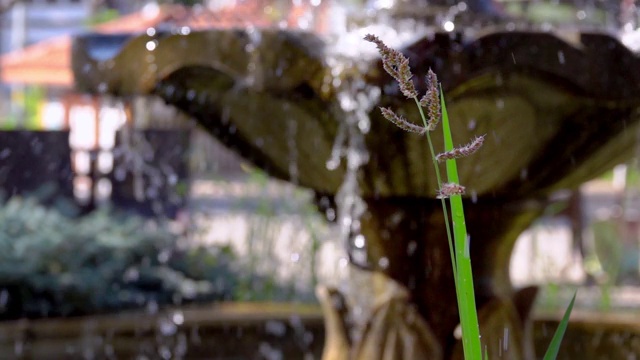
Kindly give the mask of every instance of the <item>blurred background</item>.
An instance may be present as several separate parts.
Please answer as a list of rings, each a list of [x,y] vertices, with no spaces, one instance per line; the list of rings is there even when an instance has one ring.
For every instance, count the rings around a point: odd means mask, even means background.
[[[308,29],[324,26],[316,22],[322,1],[244,1],[224,0],[159,2],[127,0],[0,0],[0,322],[1,351],[17,356],[28,353],[27,340],[7,336],[18,319],[64,318],[117,312],[135,309],[154,316],[168,307],[172,310],[150,325],[158,333],[173,337],[186,316],[180,306],[218,302],[279,302],[309,305],[316,317],[314,289],[318,283],[339,284],[349,264],[335,224],[335,215],[318,211],[313,192],[270,177],[202,131],[190,117],[150,96],[122,100],[107,95],[93,96],[75,92],[71,63],[72,36],[95,30],[111,33],[152,31],[172,22],[176,5],[195,9],[194,21],[206,21],[210,27],[248,26],[265,20],[278,26]],[[565,190],[538,221],[519,237],[511,261],[510,275],[515,286],[541,285],[542,291],[536,306],[541,313],[564,309],[575,288],[580,288],[577,308],[634,313],[640,301],[640,166],[635,156],[574,190]],[[598,4],[577,14],[611,27],[635,26],[635,4]],[[529,15],[550,22],[562,16],[561,2],[554,2],[551,10],[539,4]],[[343,1],[343,8],[386,8],[392,1]],[[512,13],[523,13],[522,3],[508,1],[497,4]],[[273,335],[285,331],[277,321],[264,328]],[[180,354],[180,342],[175,340],[167,358]],[[265,344],[259,352],[270,355],[272,349]],[[80,345],[69,354],[82,354]]]

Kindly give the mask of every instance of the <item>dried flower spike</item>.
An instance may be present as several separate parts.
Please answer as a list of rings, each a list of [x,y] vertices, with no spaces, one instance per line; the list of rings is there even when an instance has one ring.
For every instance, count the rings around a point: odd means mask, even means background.
[[[441,112],[440,106],[439,89],[437,77],[435,73],[431,69],[430,68],[426,77],[427,90],[424,96],[420,100],[420,105],[428,109],[428,113],[427,130],[432,131],[436,128],[440,120]]]
[[[440,199],[444,199],[448,198],[453,195],[461,195],[465,193],[465,187],[461,185],[454,183],[444,183],[439,191],[437,191],[437,195],[436,198]]]
[[[477,137],[468,144],[454,149],[453,150],[436,155],[436,159],[438,162],[451,159],[455,159],[468,156],[476,152],[484,144],[485,134]]]
[[[409,65],[409,59],[405,57],[402,53],[385,45],[379,38],[371,34],[367,34],[364,38],[364,40],[375,43],[382,58],[383,68],[398,82],[401,91],[407,98],[412,99],[417,98],[418,94],[411,79],[413,75],[412,74]]]
[[[386,108],[380,107],[381,113],[385,118],[393,123],[397,126],[406,131],[412,132],[420,134],[424,134],[427,130],[423,127],[411,123],[401,116],[394,113],[390,108]]]

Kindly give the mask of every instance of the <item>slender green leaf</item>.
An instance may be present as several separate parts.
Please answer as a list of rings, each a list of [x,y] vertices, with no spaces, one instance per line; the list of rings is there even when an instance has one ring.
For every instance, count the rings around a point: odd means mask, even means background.
[[[446,199],[442,198],[441,201],[448,243],[454,278],[454,284],[457,292],[458,287],[457,283],[458,277],[453,244],[452,240],[451,227],[449,223],[449,215],[446,203]],[[431,159],[433,163],[438,185],[438,189],[441,190],[443,182],[440,173],[438,162],[436,159],[436,155],[429,131],[427,131],[426,136],[431,155]],[[414,99],[419,110],[424,127],[428,129],[428,122],[421,105],[417,98]]]
[[[574,294],[556,331],[544,356],[543,360],[555,360],[559,351],[560,346],[569,321],[570,315],[572,311],[577,293],[577,289]]]
[[[458,298],[459,312],[461,320],[463,347],[465,359],[482,359],[482,353],[478,320],[476,307],[470,255],[470,244],[468,239],[461,195],[454,195],[449,198],[452,214],[455,249],[456,271],[458,278],[456,283],[457,287],[456,293]],[[451,151],[454,147],[443,93],[440,91],[443,131],[444,135],[445,151]],[[447,177],[449,182],[459,184],[456,159],[446,160]]]

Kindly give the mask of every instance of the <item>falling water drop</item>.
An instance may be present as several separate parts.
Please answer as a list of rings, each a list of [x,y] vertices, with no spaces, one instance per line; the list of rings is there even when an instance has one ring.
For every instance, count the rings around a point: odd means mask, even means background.
[[[177,330],[177,327],[175,323],[166,319],[160,319],[158,325],[159,329],[162,335],[167,336],[171,336],[175,334]]]
[[[503,344],[503,349],[505,352],[508,348],[509,340],[509,329],[510,328],[506,327],[504,329],[503,339],[504,337]]]
[[[444,30],[448,32],[452,32],[455,28],[455,24],[452,21],[448,20],[444,22],[443,25]]]
[[[299,179],[298,158],[298,147],[295,140],[297,137],[297,121],[289,121],[287,124],[287,130],[288,134],[287,139],[287,144],[289,156],[288,167],[289,174],[290,180],[293,184],[297,184]]]
[[[469,258],[470,256],[470,237],[468,234],[467,237],[466,237],[463,251],[463,255],[465,258]]]
[[[340,160],[334,157],[331,157],[326,163],[326,165],[325,165],[327,169],[332,171],[337,169],[340,164]]]
[[[360,249],[364,248],[365,244],[365,239],[363,235],[362,234],[358,234],[354,239],[354,245],[355,247]]]
[[[99,93],[103,94],[107,92],[108,91],[108,87],[107,83],[103,82],[102,82],[98,84],[98,88],[97,89]]]
[[[147,303],[146,310],[149,314],[156,314],[158,311],[159,307],[157,302],[152,300]]]
[[[156,49],[157,45],[157,41],[155,40],[150,40],[145,44],[145,48],[149,51],[154,51]]]
[[[173,313],[172,318],[173,323],[177,325],[178,326],[182,325],[184,322],[184,316],[182,312],[181,311],[177,311]]]
[[[407,255],[413,255],[415,252],[417,248],[417,244],[415,241],[411,241],[407,246]]]
[[[327,209],[325,213],[326,213],[326,217],[328,221],[334,221],[336,217],[335,210],[332,208],[328,208],[330,209]]]
[[[10,148],[6,148],[1,151],[0,152],[0,159],[3,159],[9,157],[11,153],[11,149]]]
[[[477,122],[475,118],[471,118],[468,123],[467,125],[467,129],[470,130],[474,130],[476,128]]]
[[[579,10],[578,12],[577,10],[576,16],[578,20],[584,20],[587,16],[586,12],[583,10]]]
[[[284,336],[286,333],[287,328],[285,323],[281,321],[271,320],[270,320],[265,323],[265,331],[267,334],[271,334],[277,336]]]
[[[8,302],[9,298],[9,294],[7,290],[6,289],[2,289],[4,290],[0,291],[0,309],[4,309],[6,306]]]

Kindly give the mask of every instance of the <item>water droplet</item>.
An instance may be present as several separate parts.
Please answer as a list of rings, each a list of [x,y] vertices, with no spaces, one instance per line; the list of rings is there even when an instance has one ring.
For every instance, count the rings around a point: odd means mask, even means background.
[[[332,221],[334,221],[336,217],[335,210],[332,208],[330,208],[326,210],[326,216],[327,220]]]
[[[152,300],[147,303],[146,309],[148,313],[153,314],[157,313],[159,308],[157,302],[156,302]]]
[[[171,336],[175,334],[177,330],[177,327],[175,323],[166,319],[163,319],[159,321],[159,329],[162,335],[167,336]]]
[[[469,258],[470,256],[470,237],[468,234],[465,240],[465,243],[463,251],[463,255],[465,258]]]
[[[411,241],[407,246],[407,254],[410,255],[414,254],[417,248],[417,244],[415,241]]]
[[[11,153],[11,149],[7,148],[6,148],[1,151],[0,152],[0,159],[3,159],[9,157]]]
[[[585,11],[583,10],[579,10],[578,12],[577,10],[576,16],[578,20],[584,20],[586,17],[587,16]]]
[[[154,51],[156,49],[157,45],[157,41],[155,40],[150,40],[145,44],[145,48],[149,51]]]
[[[471,118],[468,123],[467,125],[467,129],[470,130],[474,130],[476,128],[477,122],[475,118]]]
[[[558,59],[559,63],[564,65],[565,63],[565,59],[563,51],[558,51]]]
[[[385,269],[388,268],[389,264],[389,261],[387,257],[382,257],[378,260],[378,264],[381,269]]]
[[[454,330],[453,334],[454,338],[458,339],[459,341],[462,337],[462,329],[460,324],[458,324]]]
[[[284,336],[286,333],[286,325],[281,321],[270,320],[265,323],[265,329],[266,333],[275,335],[276,336]]]
[[[340,163],[339,159],[333,157],[327,161],[325,165],[328,170],[332,171],[337,169]]]
[[[509,329],[510,328],[506,327],[504,329],[503,340],[504,338],[503,345],[503,349],[505,352],[508,348],[509,338]]]
[[[358,234],[354,239],[354,246],[361,249],[364,248],[365,244],[365,238],[362,234]]]
[[[0,309],[4,309],[6,306],[8,302],[9,298],[9,294],[7,290],[6,289],[2,289],[4,290],[0,291]]]
[[[182,312],[180,311],[175,311],[172,316],[172,320],[174,323],[175,324],[179,326],[183,324],[184,322],[184,316]]]
[[[282,352],[282,351],[276,348],[265,342],[262,342],[259,346],[259,354],[263,357],[268,360],[280,360],[284,359]]]
[[[100,82],[102,83],[99,83],[97,89],[99,93],[106,93],[108,89],[108,85],[104,82]]]
[[[452,21],[448,20],[449,21],[445,21],[443,25],[443,29],[448,32],[452,32],[455,28],[455,24]]]
[[[171,359],[172,355],[171,350],[166,346],[161,346],[158,350],[159,353],[162,359],[166,359],[167,360]]]

